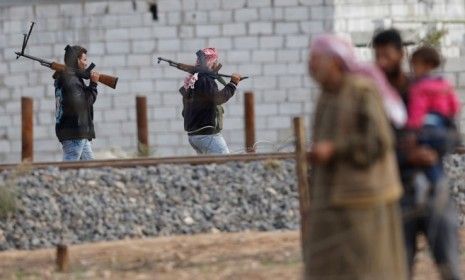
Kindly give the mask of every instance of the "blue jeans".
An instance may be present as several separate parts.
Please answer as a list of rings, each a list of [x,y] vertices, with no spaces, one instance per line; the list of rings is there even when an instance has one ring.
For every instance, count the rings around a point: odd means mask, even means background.
[[[454,141],[450,139],[449,130],[445,125],[439,123],[434,125],[426,125],[422,127],[418,136],[418,141],[420,145],[424,145],[429,147],[435,150],[438,154],[440,161],[434,165],[430,167],[425,169],[425,174],[430,182],[434,186],[445,176],[444,172],[444,168],[442,162],[443,157],[448,153],[452,151],[454,146]]]
[[[227,145],[222,135],[219,132],[218,134],[208,135],[192,135],[188,136],[189,142],[194,149],[198,154],[229,154],[229,150]]]
[[[91,160],[95,159],[93,153],[91,146],[90,141],[86,139],[76,139],[74,140],[68,140],[62,141],[63,156],[63,160],[66,161]]]

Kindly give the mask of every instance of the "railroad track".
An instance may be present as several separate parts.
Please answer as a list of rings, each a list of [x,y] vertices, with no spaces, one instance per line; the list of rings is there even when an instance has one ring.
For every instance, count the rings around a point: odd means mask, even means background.
[[[245,162],[267,160],[280,160],[295,159],[295,153],[250,153],[248,154],[210,156],[193,156],[181,157],[141,158],[119,159],[83,161],[63,162],[39,162],[29,163],[7,164],[0,164],[0,170],[14,169],[22,166],[34,169],[41,169],[51,167],[57,167],[60,169],[71,169],[94,168],[108,167],[123,168],[127,168],[141,166],[150,166],[162,164],[187,164],[191,165],[208,164],[218,164],[235,161]],[[465,154],[465,147],[458,147],[455,152],[457,154]]]
[[[51,167],[56,167],[60,169],[71,169],[94,168],[110,167],[121,168],[127,168],[141,166],[150,166],[162,164],[187,164],[191,165],[208,164],[218,164],[235,161],[245,162],[267,160],[278,160],[295,159],[295,153],[261,153],[254,154],[244,154],[221,156],[199,156],[177,157],[147,158],[116,159],[106,160],[79,161],[67,162],[41,162],[12,164],[0,164],[0,171],[3,170],[13,169],[23,167],[25,168],[40,169]]]

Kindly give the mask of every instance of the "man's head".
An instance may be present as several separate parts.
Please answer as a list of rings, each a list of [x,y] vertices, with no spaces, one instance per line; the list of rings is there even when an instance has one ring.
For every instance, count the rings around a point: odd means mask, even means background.
[[[327,90],[332,88],[336,79],[340,79],[343,74],[343,65],[340,59],[337,58],[337,57],[324,54],[311,53],[310,55],[308,67],[309,67],[309,72],[312,77],[322,88]]]
[[[215,49],[217,48],[205,48],[201,50],[203,52],[205,59],[206,66],[211,69],[213,69],[217,67],[219,58],[218,51]],[[198,59],[196,65],[200,64],[199,60]]]
[[[66,66],[67,66],[73,69],[85,70],[87,67],[87,50],[84,48],[80,46],[71,46],[67,45],[65,49],[65,54],[64,59]]]
[[[330,34],[323,35],[320,35],[313,39],[310,46],[310,50],[308,68],[310,74],[316,82],[320,84],[323,89],[329,90],[336,89],[342,80],[342,78],[355,64],[356,59],[354,50],[351,43],[340,37]]]
[[[373,46],[375,53],[375,57],[376,63],[385,74],[389,77],[394,77],[401,72],[401,68],[402,62],[404,55],[402,38],[399,32],[395,29],[389,29],[377,33],[373,38]]]

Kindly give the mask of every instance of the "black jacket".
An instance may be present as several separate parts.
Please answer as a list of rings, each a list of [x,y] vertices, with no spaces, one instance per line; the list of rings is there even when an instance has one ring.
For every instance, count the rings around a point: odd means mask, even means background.
[[[67,51],[65,55],[65,62],[71,61],[68,70],[60,74],[55,81],[56,113],[56,134],[60,142],[66,140],[86,139],[90,140],[95,138],[95,133],[93,121],[93,105],[97,97],[97,84],[92,81],[88,87],[77,72],[72,70],[77,68],[77,55],[74,59],[70,56],[75,56],[75,52]]]
[[[221,105],[225,103],[235,94],[236,86],[232,83],[227,84],[222,90],[219,90],[214,78],[204,74],[199,74],[198,79],[194,85],[194,89],[185,90],[182,86],[180,92],[183,97],[183,109],[182,114],[184,118],[184,129],[190,135],[209,135],[219,133],[223,127],[223,118],[224,110]]]

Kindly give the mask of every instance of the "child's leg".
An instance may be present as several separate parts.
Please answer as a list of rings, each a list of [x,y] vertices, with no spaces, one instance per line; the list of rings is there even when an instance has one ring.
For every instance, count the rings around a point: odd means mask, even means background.
[[[425,169],[425,174],[429,181],[433,187],[443,178],[444,174],[444,172],[442,162],[438,162],[438,163],[431,167]],[[441,161],[442,161],[442,159],[438,159]]]
[[[443,158],[447,153],[449,149],[448,129],[446,127],[439,125],[425,125],[421,130],[418,136],[418,141],[420,145],[427,146],[435,150],[438,154],[438,161],[435,165],[425,169],[425,174],[428,179],[433,187],[435,186],[444,175],[444,168],[442,162]]]
[[[423,127],[418,135],[418,141],[420,145],[424,145],[429,147],[433,149],[437,152],[439,157],[443,157],[450,149],[450,145],[449,132],[447,128],[440,126],[434,126],[428,125]]]

